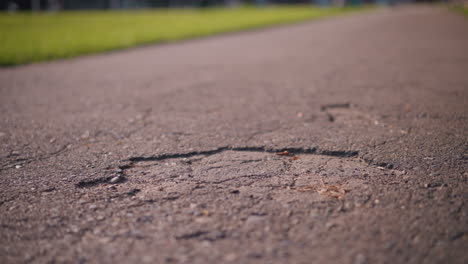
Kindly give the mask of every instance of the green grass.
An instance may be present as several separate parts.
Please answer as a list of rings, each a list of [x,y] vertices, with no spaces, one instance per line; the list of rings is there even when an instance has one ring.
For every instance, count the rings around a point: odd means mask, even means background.
[[[451,8],[458,12],[466,16],[467,18],[468,16],[468,5],[458,5]]]
[[[337,15],[363,9],[364,8],[316,8],[308,6],[295,7],[270,7],[266,8],[244,7],[232,9],[221,8],[207,9],[161,9],[133,11],[85,11],[50,13],[24,13],[14,14],[0,13],[0,65],[13,65],[48,60],[73,57],[78,55],[95,53],[130,47],[150,43],[170,42],[179,40],[216,34],[226,32],[245,30],[279,24],[291,23]]]

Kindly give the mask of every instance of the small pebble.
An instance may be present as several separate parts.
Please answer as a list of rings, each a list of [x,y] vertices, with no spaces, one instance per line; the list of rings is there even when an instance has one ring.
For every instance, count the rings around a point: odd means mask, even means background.
[[[229,253],[231,254],[227,254],[224,258],[225,261],[231,262],[236,260],[237,259],[237,255],[233,253]]]
[[[101,221],[105,219],[105,216],[101,215],[99,215],[95,218],[100,221]]]
[[[332,222],[327,222],[325,225],[325,226],[327,229],[331,229],[337,226],[337,224]]]
[[[71,227],[70,225],[69,231],[73,233],[78,233],[80,230],[78,226],[72,225]]]
[[[110,179],[109,183],[114,184],[118,183],[122,181],[123,181],[124,177],[123,179],[123,176],[119,175],[117,176],[116,176]]]
[[[90,134],[90,132],[91,131],[87,130],[81,135],[82,140],[83,139],[89,138]]]
[[[362,254],[358,254],[355,258],[355,259],[354,263],[357,264],[367,264],[368,262],[366,256]]]

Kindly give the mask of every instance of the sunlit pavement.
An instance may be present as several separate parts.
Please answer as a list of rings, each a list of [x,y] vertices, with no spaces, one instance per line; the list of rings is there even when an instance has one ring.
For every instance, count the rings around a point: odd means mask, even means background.
[[[96,56],[0,69],[0,225],[0,262],[73,263],[461,263],[467,263],[467,183],[468,19],[443,7],[408,6],[393,8],[300,24],[207,38],[173,44],[151,46]]]

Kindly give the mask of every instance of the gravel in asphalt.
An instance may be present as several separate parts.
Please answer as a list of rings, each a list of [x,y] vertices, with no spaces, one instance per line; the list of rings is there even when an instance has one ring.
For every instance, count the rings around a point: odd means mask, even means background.
[[[207,38],[166,45],[158,45],[82,58],[0,69],[0,263],[353,263],[468,263],[468,232],[467,187],[468,19],[440,7],[408,6],[386,9],[312,22]]]

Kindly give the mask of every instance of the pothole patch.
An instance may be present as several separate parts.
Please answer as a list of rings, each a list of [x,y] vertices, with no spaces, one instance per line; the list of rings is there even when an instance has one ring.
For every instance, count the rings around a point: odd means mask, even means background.
[[[245,150],[227,149],[227,150],[198,153],[143,158],[143,157],[134,158],[131,164],[125,167],[122,173],[126,180],[124,185],[128,188],[141,190],[135,195],[145,200],[175,200],[195,193],[209,195],[220,192],[240,195],[268,197],[274,200],[293,201],[306,195],[308,199],[319,200],[336,198],[341,199],[351,194],[356,195],[365,194],[368,182],[372,178],[388,175],[391,171],[387,169],[370,165],[351,154],[358,152],[304,150],[300,151],[288,150],[281,152],[257,150]]]

